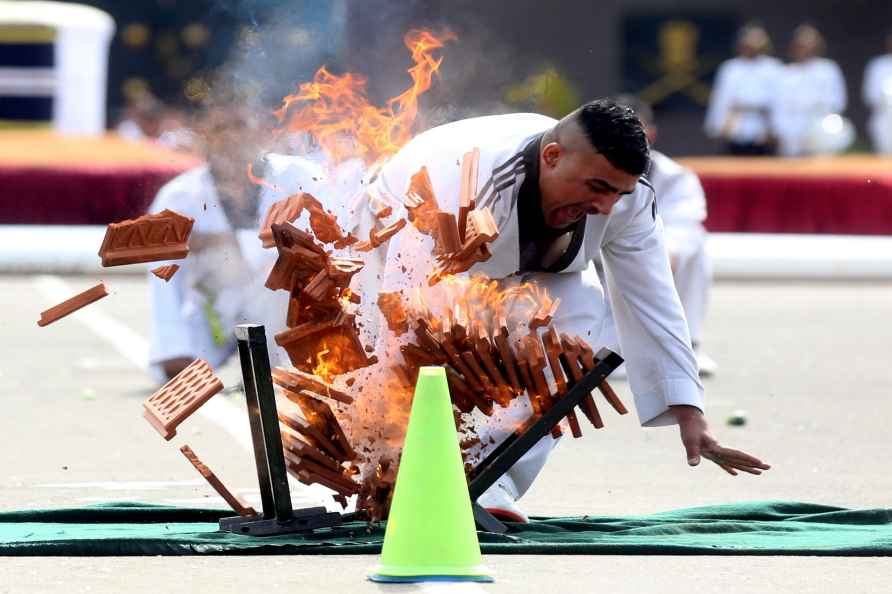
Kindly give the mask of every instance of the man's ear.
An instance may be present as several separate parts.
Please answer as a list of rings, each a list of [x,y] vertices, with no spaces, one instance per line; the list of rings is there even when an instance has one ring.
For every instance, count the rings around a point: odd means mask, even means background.
[[[542,149],[542,158],[545,164],[550,168],[554,168],[556,165],[561,155],[563,150],[560,144],[556,142],[551,142]]]

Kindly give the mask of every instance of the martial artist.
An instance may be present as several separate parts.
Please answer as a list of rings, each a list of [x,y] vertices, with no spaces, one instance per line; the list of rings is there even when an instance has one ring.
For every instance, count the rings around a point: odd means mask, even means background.
[[[536,282],[562,301],[553,321],[557,331],[580,335],[597,347],[608,316],[604,292],[592,261],[600,254],[606,272],[606,285],[639,419],[643,426],[679,425],[688,464],[695,467],[704,456],[732,474],[742,471],[758,474],[769,466],[749,454],[720,446],[709,430],[703,412],[703,392],[684,312],[675,288],[652,186],[643,175],[650,157],[644,130],[632,111],[605,99],[588,103],[559,121],[535,114],[514,114],[462,120],[432,129],[415,137],[382,167],[368,188],[369,202],[391,206],[395,217],[407,217],[403,202],[410,179],[422,166],[427,167],[441,210],[457,213],[462,154],[477,146],[480,150],[477,207],[490,207],[500,233],[490,247],[492,257],[469,271],[508,283],[523,281]],[[410,225],[391,239],[380,263],[380,291],[403,291],[425,286],[427,274],[433,269],[432,240]],[[549,436],[542,440],[484,496],[483,505],[520,520],[525,517],[514,502],[525,493],[544,464],[555,441]],[[529,415],[527,399],[521,398],[495,416]],[[511,419],[500,428],[505,434],[518,425]]]
[[[774,127],[778,136],[780,154],[786,156],[800,156],[814,153],[814,149],[809,147],[808,136],[813,133],[826,115],[840,114],[846,109],[847,99],[844,77],[837,63],[822,56],[825,50],[824,38],[816,28],[807,24],[796,27],[790,47],[791,62],[783,68],[775,106],[773,111]]]
[[[776,143],[772,127],[771,112],[777,90],[782,63],[771,55],[771,41],[765,29],[759,25],[750,24],[743,27],[739,32],[736,45],[737,57],[724,62],[719,68],[711,95],[705,121],[705,129],[708,136],[723,140],[730,155],[769,155],[776,151]]]
[[[872,112],[868,125],[875,152],[883,154],[892,154],[892,31],[886,36],[886,54],[871,59],[865,70],[863,85],[863,100]]]

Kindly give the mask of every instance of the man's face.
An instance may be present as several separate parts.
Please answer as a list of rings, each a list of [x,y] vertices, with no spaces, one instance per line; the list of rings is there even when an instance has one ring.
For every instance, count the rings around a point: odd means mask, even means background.
[[[247,114],[234,110],[226,112],[221,111],[208,114],[202,130],[206,157],[214,173],[218,188],[225,194],[242,194],[250,184],[247,178],[247,165],[264,153],[263,148],[269,139],[270,133],[261,127]]]
[[[540,153],[540,181],[541,206],[547,226],[557,229],[565,228],[590,214],[607,215],[622,196],[633,192],[640,176],[628,173],[613,166],[603,155],[590,151],[568,151],[554,141],[545,146]]]

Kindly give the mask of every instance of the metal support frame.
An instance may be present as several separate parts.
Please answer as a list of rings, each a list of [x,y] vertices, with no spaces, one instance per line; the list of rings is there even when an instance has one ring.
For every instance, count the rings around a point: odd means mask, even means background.
[[[254,536],[266,536],[311,531],[315,529],[340,525],[347,517],[335,512],[327,512],[325,507],[316,507],[292,510],[290,493],[280,432],[264,327],[256,324],[240,324],[235,329],[243,377],[256,466],[262,503],[262,514],[248,517],[239,516],[222,518],[219,523],[220,530]]]
[[[502,533],[508,530],[506,526],[477,503],[477,499],[488,489],[542,438],[550,433],[553,427],[559,423],[572,409],[579,405],[585,395],[593,391],[617,368],[624,362],[621,356],[607,349],[601,349],[595,356],[598,362],[594,369],[588,372],[577,382],[573,382],[566,359],[561,355],[561,362],[568,380],[568,390],[551,409],[539,417],[530,421],[522,428],[507,438],[500,444],[482,461],[473,470],[469,490],[476,522],[483,531]]]

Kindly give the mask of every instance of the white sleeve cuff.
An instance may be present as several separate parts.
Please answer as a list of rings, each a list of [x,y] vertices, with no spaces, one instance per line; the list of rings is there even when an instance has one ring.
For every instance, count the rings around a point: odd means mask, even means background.
[[[635,394],[635,403],[641,425],[645,427],[656,427],[676,424],[675,417],[668,407],[676,405],[687,405],[694,406],[704,411],[702,388],[697,382],[688,378],[663,380],[655,385],[648,392],[641,394]]]

